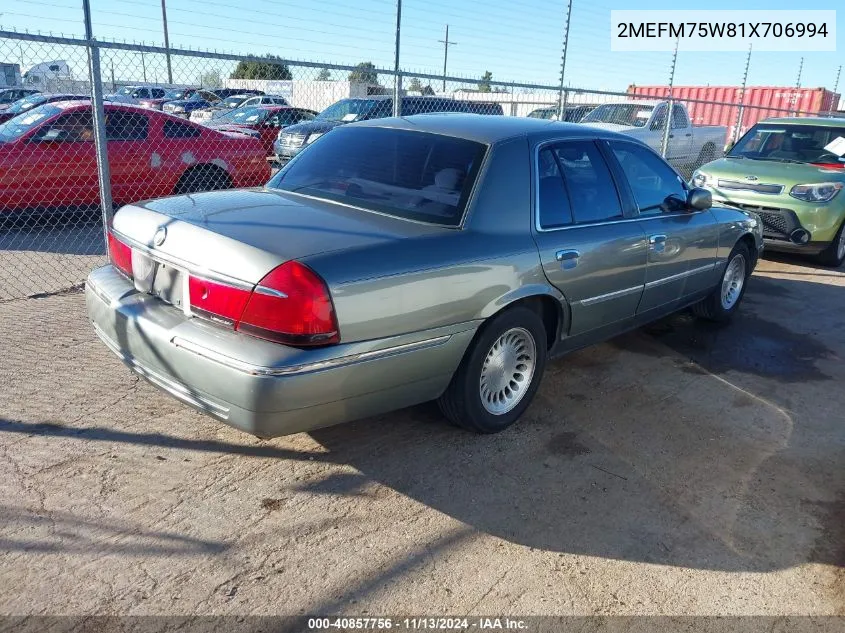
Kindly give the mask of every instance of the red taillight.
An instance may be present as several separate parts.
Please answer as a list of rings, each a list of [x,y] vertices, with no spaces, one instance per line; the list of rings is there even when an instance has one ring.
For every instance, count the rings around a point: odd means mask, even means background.
[[[339,332],[332,302],[327,288],[322,279],[306,266],[295,261],[290,261],[274,269],[261,280],[250,296],[236,329],[255,336],[295,346],[309,346],[335,343],[339,342]]]
[[[130,278],[133,278],[132,261],[132,251],[130,247],[122,242],[109,231],[108,234],[108,248],[110,261],[120,271]]]
[[[221,318],[236,323],[242,314],[250,296],[250,291],[192,276],[189,276],[188,283],[191,309],[212,316]]]
[[[811,163],[812,166],[828,169],[845,169],[845,163]]]

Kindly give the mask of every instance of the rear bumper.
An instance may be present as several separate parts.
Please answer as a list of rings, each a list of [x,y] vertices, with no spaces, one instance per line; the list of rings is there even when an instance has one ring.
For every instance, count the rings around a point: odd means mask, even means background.
[[[99,337],[125,364],[148,381],[183,402],[223,422],[257,436],[270,437],[310,430],[373,415],[434,399],[445,390],[478,325],[473,322],[396,337],[309,350],[296,349],[250,337],[200,319],[192,318],[152,296],[140,293],[109,265],[92,272],[86,284],[86,301],[89,317]]]
[[[812,256],[819,254],[829,246],[829,242],[809,242],[806,244],[797,244],[780,239],[770,239],[766,238],[765,241],[766,250],[773,252],[780,252],[800,254]]]

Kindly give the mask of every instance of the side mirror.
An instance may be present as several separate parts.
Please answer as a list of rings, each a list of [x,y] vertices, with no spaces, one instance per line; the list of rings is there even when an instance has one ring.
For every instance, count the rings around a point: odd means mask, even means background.
[[[696,210],[706,210],[712,208],[712,196],[711,192],[705,189],[696,187],[688,191],[686,203],[688,208]]]

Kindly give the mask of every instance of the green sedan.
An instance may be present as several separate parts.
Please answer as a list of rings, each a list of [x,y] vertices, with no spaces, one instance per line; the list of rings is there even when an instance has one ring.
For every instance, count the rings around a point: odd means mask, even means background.
[[[839,267],[845,260],[845,195],[840,193],[845,185],[845,118],[775,118],[758,123],[743,136],[724,158],[704,165],[692,175],[693,185],[710,189],[714,201],[756,213],[762,220],[766,247],[772,250],[792,252],[814,256],[825,265]]]

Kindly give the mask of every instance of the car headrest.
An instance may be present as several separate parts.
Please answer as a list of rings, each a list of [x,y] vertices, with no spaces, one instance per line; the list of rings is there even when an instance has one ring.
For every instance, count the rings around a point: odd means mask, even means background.
[[[434,179],[434,184],[439,188],[450,190],[456,190],[462,173],[460,170],[453,168],[446,168],[436,173]]]

